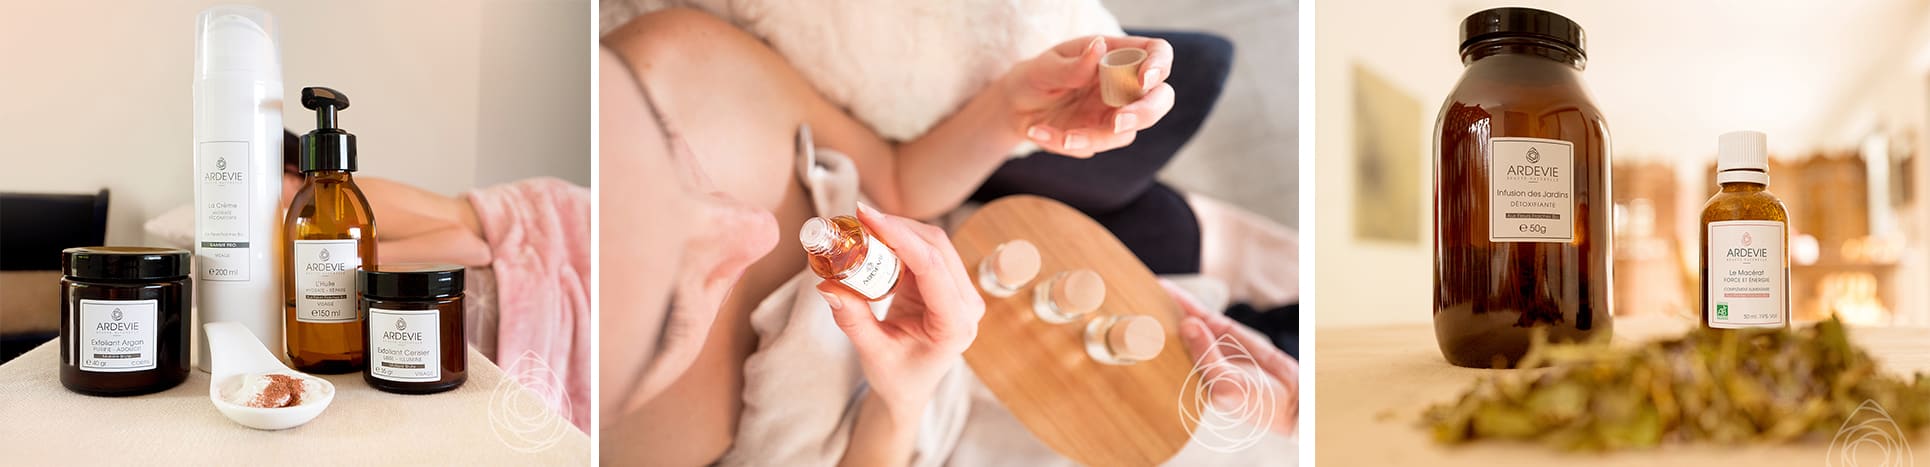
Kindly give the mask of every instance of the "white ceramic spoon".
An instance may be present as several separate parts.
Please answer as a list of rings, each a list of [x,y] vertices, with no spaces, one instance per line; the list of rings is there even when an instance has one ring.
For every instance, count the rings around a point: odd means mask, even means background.
[[[212,366],[209,396],[214,405],[225,415],[238,423],[255,429],[278,430],[300,426],[315,418],[331,403],[335,393],[335,387],[327,380],[294,371],[283,364],[244,326],[230,321],[204,324]],[[276,373],[288,375],[314,383],[303,395],[302,404],[281,408],[260,408],[230,403],[221,395],[238,389],[243,384],[242,377],[262,373]]]

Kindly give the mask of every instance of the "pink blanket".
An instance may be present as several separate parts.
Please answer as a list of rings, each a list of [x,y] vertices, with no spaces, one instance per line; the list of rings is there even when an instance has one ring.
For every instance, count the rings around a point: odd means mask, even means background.
[[[467,196],[478,217],[493,256],[491,267],[496,278],[499,316],[496,358],[508,376],[544,397],[552,409],[567,416],[576,427],[588,433],[591,405],[591,302],[589,296],[591,272],[590,197],[588,189],[554,178],[537,178],[471,191]]]

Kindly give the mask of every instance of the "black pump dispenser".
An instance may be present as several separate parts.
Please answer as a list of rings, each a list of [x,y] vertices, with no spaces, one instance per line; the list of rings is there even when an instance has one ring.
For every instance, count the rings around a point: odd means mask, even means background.
[[[357,170],[355,136],[339,128],[337,124],[337,111],[347,109],[350,104],[348,97],[338,91],[325,87],[304,87],[301,94],[301,103],[305,108],[316,111],[316,129],[300,137],[299,170],[304,173],[316,171],[338,170],[352,172]]]

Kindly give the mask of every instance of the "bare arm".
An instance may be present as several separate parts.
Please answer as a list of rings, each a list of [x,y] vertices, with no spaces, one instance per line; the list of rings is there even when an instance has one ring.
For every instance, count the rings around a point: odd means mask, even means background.
[[[863,192],[884,211],[917,219],[931,219],[960,205],[1021,143],[1030,141],[1051,152],[1072,157],[1086,157],[1132,143],[1138,131],[1153,125],[1172,108],[1174,95],[1171,87],[1163,82],[1172,61],[1172,49],[1164,40],[1136,37],[1091,37],[1069,40],[1023,63],[988,84],[955,112],[917,139],[902,143],[888,142],[824,99],[813,99],[804,111],[818,141],[847,153],[858,167]],[[1145,97],[1116,109],[1101,102],[1096,77],[1099,59],[1109,48],[1138,47],[1149,51],[1143,66]]]
[[[1012,118],[1011,106],[999,86],[988,86],[963,107],[916,140],[900,144],[883,140],[869,128],[827,102],[811,106],[806,117],[811,123],[815,139],[822,145],[839,149],[852,158],[860,174],[861,190],[883,211],[918,219],[933,218],[961,204],[1006,158],[1024,139]]]

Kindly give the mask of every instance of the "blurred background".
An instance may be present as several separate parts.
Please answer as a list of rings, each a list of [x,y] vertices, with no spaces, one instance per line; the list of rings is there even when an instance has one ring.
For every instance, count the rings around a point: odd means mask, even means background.
[[[1321,3],[1316,12],[1315,98],[1317,188],[1319,327],[1431,321],[1432,132],[1441,104],[1463,71],[1457,51],[1459,22],[1470,13],[1495,6],[1528,6],[1553,11],[1577,21],[1587,31],[1587,81],[1611,128],[1615,208],[1615,314],[1696,316],[1699,212],[1712,193],[1717,135],[1746,128],[1768,133],[1772,160],[1770,190],[1786,202],[1791,216],[1791,293],[1794,318],[1798,323],[1837,314],[1862,325],[1930,324],[1930,205],[1922,190],[1930,171],[1920,154],[1930,118],[1930,2],[1919,0],[1853,0],[1837,2],[1491,1],[1377,0]]]
[[[193,67],[198,13],[216,0],[156,0],[111,2],[12,1],[0,18],[0,57],[5,57],[5,102],[0,104],[0,349],[0,362],[53,336],[59,325],[55,289],[60,248],[87,245],[168,245],[166,232],[192,231],[191,214],[155,223],[172,228],[147,229],[148,222],[192,202]],[[276,17],[284,85],[283,126],[299,135],[314,128],[314,115],[298,103],[302,86],[329,86],[349,95],[353,106],[340,115],[342,127],[358,136],[359,178],[382,177],[446,195],[521,179],[550,175],[587,188],[590,183],[589,3],[580,0],[270,1],[250,2]]]
[[[297,101],[302,86],[329,86],[349,95],[354,105],[341,116],[342,126],[358,136],[361,170],[355,175],[389,178],[450,196],[496,183],[537,176],[555,176],[586,187],[590,185],[589,68],[590,4],[579,0],[275,1],[244,2],[268,10],[278,22],[285,94],[284,126],[298,135],[314,128],[314,115]],[[43,193],[111,193],[106,243],[124,245],[151,243],[141,229],[145,220],[192,201],[192,81],[197,13],[220,2],[208,0],[159,0],[132,2],[9,1],[7,14],[0,16],[0,57],[6,57],[7,102],[0,106],[0,165],[0,191]]]
[[[1183,148],[1161,174],[1161,179],[1183,190],[1223,199],[1292,228],[1299,229],[1298,143],[1298,13],[1294,0],[1216,0],[1209,9],[1192,3],[1161,0],[1105,0],[1101,2],[1126,27],[1210,32],[1226,38],[1234,44],[1232,68],[1215,110],[1191,142]]]

